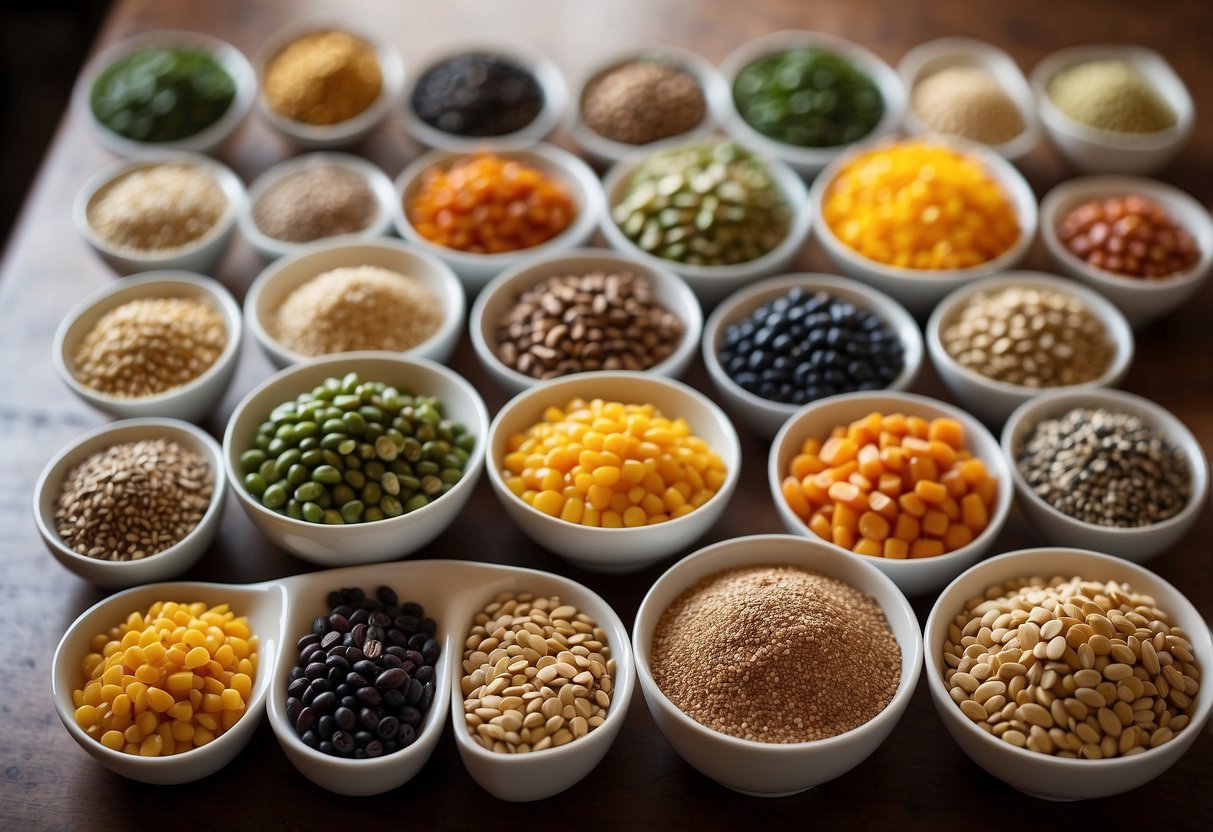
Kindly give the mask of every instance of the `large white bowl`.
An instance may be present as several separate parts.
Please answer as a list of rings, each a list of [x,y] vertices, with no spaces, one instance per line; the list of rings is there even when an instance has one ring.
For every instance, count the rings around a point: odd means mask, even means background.
[[[773,441],[768,461],[768,481],[777,511],[786,528],[793,534],[820,540],[788,506],[781,492],[781,484],[805,439],[810,437],[827,438],[835,426],[846,425],[875,411],[886,414],[898,412],[930,419],[942,417],[958,420],[964,429],[965,445],[975,458],[980,459],[998,483],[996,502],[990,509],[987,527],[967,545],[939,556],[910,559],[893,559],[860,555],[825,541],[820,541],[841,558],[867,561],[889,576],[907,596],[923,595],[938,589],[982,557],[998,537],[1010,513],[1013,492],[1007,463],[994,436],[971,415],[953,406],[931,398],[902,392],[848,393],[828,398],[804,407],[785,423]]]
[[[607,250],[587,248],[549,254],[529,259],[499,275],[478,296],[472,308],[469,326],[471,339],[478,358],[495,382],[510,394],[516,394],[543,382],[508,366],[498,357],[497,323],[515,306],[520,295],[541,281],[556,275],[586,274],[599,271],[607,273],[627,271],[649,280],[654,300],[679,318],[683,326],[682,340],[670,356],[646,371],[675,379],[686,370],[698,345],[703,319],[698,300],[684,281],[666,269],[638,263],[628,256]]]
[[[87,432],[72,441],[55,455],[42,471],[35,486],[33,504],[35,522],[47,548],[59,563],[85,580],[105,588],[121,588],[174,578],[189,570],[208,550],[218,529],[226,488],[219,447],[215,440],[195,425],[172,419],[141,418],[111,423]],[[160,438],[175,442],[205,458],[214,478],[209,506],[196,526],[180,541],[158,553],[139,560],[125,561],[110,561],[79,554],[64,544],[58,533],[55,515],[58,498],[70,469],[91,456],[117,444]]]
[[[1190,530],[1205,506],[1208,488],[1208,462],[1198,441],[1183,423],[1162,407],[1147,399],[1120,390],[1102,389],[1049,392],[1022,404],[1008,418],[1001,436],[1001,445],[1019,503],[1030,521],[1047,543],[1054,545],[1096,549],[1136,562],[1146,561],[1174,545]],[[1166,520],[1144,527],[1109,527],[1079,521],[1055,508],[1033,492],[1019,469],[1017,455],[1032,430],[1044,419],[1059,417],[1077,407],[1106,409],[1136,415],[1168,442],[1188,462],[1191,478],[1191,494],[1184,510]]]
[[[837,557],[827,544],[785,535],[758,535],[721,541],[697,551],[675,564],[656,581],[639,606],[633,632],[633,647],[641,689],[650,712],[663,736],[684,760],[706,776],[731,789],[754,796],[776,797],[794,794],[845,774],[873,753],[894,729],[908,704],[918,681],[923,644],[916,617],[905,597],[888,577],[863,560]],[[784,744],[745,740],[712,730],[692,719],[671,702],[655,683],[651,667],[651,645],[655,628],[662,615],[681,594],[704,578],[735,567],[787,564],[797,566],[840,580],[873,597],[884,612],[900,648],[901,672],[897,690],[883,710],[866,724],[825,740]]]
[[[463,325],[466,302],[463,287],[448,266],[429,254],[409,244],[395,240],[351,241],[339,237],[335,240],[321,240],[301,247],[297,253],[269,264],[251,284],[245,300],[248,327],[269,359],[279,368],[314,359],[289,348],[270,334],[266,323],[290,294],[319,275],[338,268],[368,266],[378,267],[414,278],[431,291],[440,304],[443,320],[435,333],[409,350],[395,354],[405,357],[423,358],[442,363],[447,361],[457,345]]]
[[[798,287],[810,293],[821,291],[873,313],[897,334],[902,345],[904,362],[902,371],[886,389],[905,390],[912,385],[921,367],[924,353],[922,335],[916,322],[902,306],[881,292],[849,279],[810,273],[798,273],[765,280],[741,290],[723,301],[711,315],[705,327],[702,348],[703,359],[709,375],[725,403],[756,433],[765,439],[770,439],[801,406],[769,400],[745,390],[730,377],[719,361],[719,347],[728,326],[748,318],[764,302],[785,296],[790,289]]]
[[[1083,45],[1060,50],[1049,55],[1032,70],[1029,80],[1038,106],[1040,119],[1051,142],[1068,164],[1080,172],[1094,173],[1150,174],[1166,166],[1185,146],[1194,128],[1195,109],[1190,93],[1180,77],[1160,54],[1145,47],[1133,45]],[[1073,65],[1094,60],[1120,60],[1129,63],[1141,73],[1176,114],[1176,123],[1169,128],[1152,133],[1138,134],[1096,129],[1071,118],[1054,104],[1047,91],[1049,81],[1061,70]]]
[[[749,65],[769,55],[795,48],[813,48],[832,53],[846,59],[873,81],[882,96],[884,111],[876,126],[861,140],[866,141],[895,133],[900,126],[906,107],[906,93],[901,79],[890,66],[870,51],[851,41],[824,33],[809,31],[777,31],[747,42],[730,53],[721,64],[721,72],[726,82],[728,94],[713,103],[715,117],[729,135],[741,144],[786,163],[801,176],[813,177],[851,145],[815,148],[797,146],[764,135],[749,125],[737,110],[733,94],[733,87],[739,73]]]
[[[642,249],[626,236],[611,217],[612,210],[622,199],[633,173],[654,152],[689,143],[678,139],[642,147],[611,168],[603,182],[606,204],[601,226],[602,233],[611,247],[646,265],[665,268],[682,277],[693,289],[705,308],[710,308],[730,293],[760,278],[787,271],[802,251],[815,214],[807,205],[807,192],[801,178],[787,165],[773,158],[757,158],[767,168],[774,185],[779,191],[789,209],[789,222],[787,234],[779,244],[758,258],[733,265],[707,266],[686,264],[654,255]]]
[[[1157,180],[1125,176],[1092,176],[1073,179],[1059,184],[1046,194],[1040,205],[1040,223],[1041,237],[1052,260],[1062,271],[1077,278],[1106,297],[1120,309],[1135,327],[1182,307],[1204,284],[1213,268],[1213,218],[1203,205],[1184,191]],[[1199,254],[1198,261],[1188,269],[1171,276],[1155,279],[1133,278],[1093,267],[1072,253],[1057,237],[1057,228],[1073,209],[1088,201],[1130,194],[1143,196],[1160,204],[1175,222],[1184,228],[1194,238]]]
[[[1172,623],[1185,631],[1201,668],[1213,665],[1213,646],[1206,621],[1177,588],[1149,570],[1108,555],[1074,549],[1044,548],[1011,552],[985,561],[964,572],[939,595],[925,625],[925,673],[927,686],[936,709],[951,737],[978,766],[1022,792],[1047,800],[1064,801],[1095,799],[1118,794],[1143,785],[1163,773],[1188,750],[1201,734],[1213,708],[1213,698],[1201,694],[1189,724],[1172,739],[1161,746],[1133,756],[1097,760],[1060,758],[1017,748],[976,726],[951,699],[943,681],[943,649],[949,626],[970,599],[983,595],[988,588],[1009,580],[1033,576],[1059,576],[1125,583],[1135,592],[1151,595],[1160,609],[1170,614]]]
[[[188,272],[165,271],[148,273],[113,284],[88,297],[70,311],[58,327],[54,339],[53,358],[58,374],[71,391],[93,407],[120,418],[156,416],[196,422],[205,419],[223,397],[231,381],[241,349],[243,328],[240,308],[226,287],[210,278]],[[128,302],[147,298],[196,299],[207,303],[222,316],[227,340],[223,350],[210,367],[190,382],[158,394],[139,398],[122,398],[104,394],[82,383],[74,374],[75,355],[81,343],[104,315]]]
[[[256,98],[257,84],[252,66],[241,51],[226,42],[198,32],[167,30],[154,30],[130,37],[104,48],[85,65],[73,90],[71,106],[76,117],[88,125],[96,139],[110,151],[121,156],[140,156],[149,151],[188,151],[207,153],[215,151],[229,139],[243,123]],[[209,53],[234,81],[235,94],[228,108],[216,122],[199,132],[175,142],[143,142],[130,139],[113,131],[99,121],[93,113],[89,98],[98,76],[118,60],[134,52],[153,47],[161,47],[197,49]]]
[[[602,187],[595,173],[580,159],[552,145],[535,144],[524,150],[493,151],[499,156],[537,169],[565,185],[577,209],[576,216],[564,231],[543,243],[529,248],[494,254],[483,254],[461,251],[433,243],[421,235],[408,220],[406,207],[422,184],[423,173],[432,168],[448,169],[455,163],[470,158],[470,154],[437,150],[423,155],[404,169],[395,181],[394,221],[397,232],[407,241],[448,264],[460,278],[470,293],[478,292],[493,277],[529,258],[577,247],[588,243],[602,213]]]
[[[208,274],[212,273],[226,251],[235,230],[237,218],[247,199],[243,184],[237,175],[224,165],[199,153],[151,151],[143,151],[135,158],[118,161],[104,168],[88,180],[77,194],[72,206],[72,220],[83,239],[109,266],[122,275],[155,270],[180,270]],[[116,246],[105,240],[94,231],[88,219],[88,208],[101,190],[117,179],[135,170],[161,164],[179,164],[199,167],[211,175],[227,200],[227,210],[203,236],[185,245],[167,250],[145,250]]]
[[[1003,157],[989,148],[953,137],[932,136],[930,141],[974,157],[1001,186],[1015,211],[1020,227],[1019,239],[1000,255],[984,263],[966,269],[934,270],[899,268],[869,259],[841,241],[822,217],[822,208],[830,186],[844,167],[859,155],[895,144],[895,139],[855,146],[828,166],[814,182],[810,192],[811,211],[818,219],[814,229],[816,237],[841,273],[867,283],[893,297],[917,317],[926,318],[937,303],[950,292],[979,278],[1011,269],[1025,256],[1036,234],[1037,206],[1035,194],[1021,173]]]
[[[1125,377],[1134,355],[1134,338],[1128,322],[1118,309],[1100,295],[1071,281],[1036,272],[1011,272],[979,280],[957,289],[938,305],[928,321],[926,332],[927,348],[935,368],[951,394],[971,413],[992,427],[999,428],[1015,408],[1040,394],[1054,390],[1114,386]],[[1034,388],[993,379],[961,364],[944,348],[941,332],[951,325],[973,296],[980,292],[991,294],[1010,288],[1039,289],[1076,297],[1104,327],[1106,337],[1113,349],[1112,359],[1106,371],[1097,378],[1082,384],[1062,387]]]
[[[508,516],[535,542],[585,570],[602,573],[635,572],[688,547],[711,528],[722,515],[739,481],[741,464],[740,443],[730,420],[710,399],[682,383],[647,373],[621,372],[589,372],[550,381],[520,393],[503,406],[489,427],[488,478]],[[507,487],[500,469],[510,435],[524,432],[539,421],[548,406],[565,407],[571,399],[577,398],[652,404],[668,419],[685,418],[693,435],[703,438],[711,450],[718,454],[728,470],[724,481],[712,499],[681,517],[651,526],[618,529],[582,526],[546,514],[526,504]]]
[[[237,405],[224,433],[223,448],[225,471],[240,504],[259,531],[277,546],[304,560],[329,567],[388,561],[408,554],[424,546],[456,520],[473,491],[484,464],[489,419],[482,399],[466,380],[445,367],[423,359],[407,359],[385,352],[355,352],[320,358],[282,370],[256,387]],[[436,396],[442,400],[446,417],[463,423],[477,440],[460,479],[450,491],[416,511],[383,520],[337,526],[297,520],[267,508],[245,490],[239,456],[252,446],[259,426],[277,406],[307,392],[330,377],[340,378],[353,371],[365,381],[381,381],[421,395]]]

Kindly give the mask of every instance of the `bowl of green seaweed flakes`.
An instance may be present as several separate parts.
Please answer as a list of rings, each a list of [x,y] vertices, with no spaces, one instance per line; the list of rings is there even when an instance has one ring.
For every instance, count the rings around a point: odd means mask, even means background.
[[[199,33],[156,29],[109,46],[90,61],[82,73],[73,94],[73,107],[92,129],[98,142],[121,156],[136,156],[150,149],[214,152],[235,132],[249,112],[256,95],[255,75],[246,57],[231,44]]]

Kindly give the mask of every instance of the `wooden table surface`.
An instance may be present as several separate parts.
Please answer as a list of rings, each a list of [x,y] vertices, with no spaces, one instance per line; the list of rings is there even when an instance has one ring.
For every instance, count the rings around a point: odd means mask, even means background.
[[[71,227],[70,203],[87,177],[112,159],[71,114],[66,115],[7,250],[0,279],[0,425],[5,458],[0,479],[0,799],[0,829],[121,829],[174,823],[176,828],[310,828],[360,822],[461,830],[524,822],[540,811],[546,822],[579,827],[735,828],[747,823],[879,827],[1001,826],[1052,819],[1143,828],[1213,828],[1213,738],[1207,730],[1179,763],[1161,778],[1129,794],[1079,805],[1047,804],[1020,794],[976,768],[946,734],[922,683],[889,740],[859,768],[796,798],[764,801],[729,792],[687,766],[659,735],[638,692],[623,730],[602,764],[583,783],[537,807],[495,801],[465,774],[449,732],[420,774],[400,789],[376,798],[343,798],[316,788],[291,767],[264,721],[245,751],[228,767],[204,781],[172,788],[146,786],[116,776],[93,761],[62,728],[50,702],[50,660],[60,635],[79,613],[106,595],[53,562],[38,539],[30,509],[37,472],[64,443],[107,420],[73,397],[53,372],[50,350],[54,330],[71,305],[117,278],[86,247]],[[608,53],[633,44],[666,43],[693,50],[716,62],[747,39],[782,28],[816,29],[852,38],[894,65],[909,48],[934,37],[966,34],[1006,49],[1026,71],[1055,49],[1080,43],[1135,42],[1162,52],[1188,84],[1201,112],[1191,144],[1161,178],[1187,189],[1207,205],[1213,200],[1213,8],[1203,0],[1170,3],[1160,12],[1141,2],[1026,0],[1004,3],[747,0],[617,0],[611,3],[584,0],[443,1],[427,3],[356,3],[356,14],[395,41],[414,72],[428,54],[466,42],[503,41],[549,53],[571,80]],[[1137,357],[1123,387],[1170,407],[1194,432],[1207,453],[1213,448],[1213,289],[1207,287],[1184,310],[1137,333]],[[605,577],[582,572],[530,543],[509,521],[482,480],[461,522],[414,557],[448,557],[531,566],[570,576],[603,594],[629,627],[645,590],[673,559],[631,576]],[[128,0],[115,3],[99,43],[154,28],[191,29],[223,37],[251,55],[268,36],[291,20],[324,11],[326,4],[229,0],[187,3]],[[187,578],[240,583],[306,572],[312,568],[265,543],[230,496],[217,543]],[[724,519],[701,543],[751,533],[781,531],[764,479],[767,444],[743,432],[743,480]],[[1212,514],[1206,504],[1195,530],[1150,566],[1183,589],[1207,618],[1213,617]],[[221,157],[247,181],[292,152],[254,113]],[[272,370],[249,337],[228,395],[205,426],[217,437],[239,399]],[[387,124],[356,149],[394,175],[419,152],[396,124]],[[1039,196],[1070,174],[1044,142],[1019,165]],[[239,240],[218,269],[217,277],[241,299],[261,265]],[[451,365],[476,384],[494,412],[506,399],[481,370],[465,337]],[[1016,511],[993,550],[1000,552],[1043,543]],[[799,260],[807,270],[832,271],[815,243]],[[928,367],[915,391],[942,397],[944,389]],[[712,394],[702,364],[697,360],[686,380]],[[1038,243],[1024,267],[1049,268]],[[931,598],[914,601],[924,620]]]

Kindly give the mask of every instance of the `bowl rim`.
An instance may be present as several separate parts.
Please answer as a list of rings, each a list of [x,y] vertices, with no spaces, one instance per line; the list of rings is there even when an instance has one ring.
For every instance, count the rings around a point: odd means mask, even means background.
[[[222,466],[222,453],[216,440],[196,425],[177,419],[149,416],[120,420],[104,424],[73,438],[46,463],[39,474],[33,492],[32,506],[35,522],[44,542],[55,549],[60,560],[72,564],[72,570],[78,574],[78,569],[97,569],[118,575],[133,572],[151,562],[185,557],[186,544],[192,544],[217,520],[225,503],[227,483]],[[54,525],[41,509],[42,499],[52,485],[51,479],[66,462],[84,446],[111,434],[136,430],[146,434],[145,438],[163,438],[165,431],[177,431],[187,434],[205,451],[214,479],[211,496],[207,509],[196,525],[180,540],[163,550],[140,560],[116,561],[92,557],[75,552],[63,542]],[[61,480],[53,485],[62,487]]]
[[[257,79],[251,63],[241,50],[226,41],[201,32],[169,28],[151,30],[131,35],[103,48],[87,61],[78,75],[68,107],[80,119],[91,126],[95,137],[106,148],[124,157],[138,157],[147,152],[163,151],[200,152],[220,145],[238,129],[252,109],[257,93]],[[232,79],[235,89],[233,98],[226,111],[213,123],[199,132],[173,142],[147,142],[131,139],[115,132],[100,122],[93,113],[90,99],[93,87],[99,75],[119,60],[137,51],[159,45],[202,49],[210,53]]]
[[[683,305],[679,310],[667,310],[677,315],[683,326],[683,334],[679,344],[669,357],[643,371],[668,376],[673,367],[693,356],[698,345],[703,326],[703,314],[697,298],[686,282],[668,269],[651,267],[622,252],[609,249],[583,247],[544,254],[524,260],[500,273],[481,290],[472,306],[469,318],[469,335],[475,352],[482,362],[515,384],[528,388],[540,385],[542,380],[524,374],[502,362],[495,348],[499,340],[491,333],[495,326],[486,318],[488,308],[504,291],[514,291],[516,301],[518,292],[528,288],[560,271],[574,271],[566,262],[591,259],[611,262],[613,268],[643,271],[639,276],[647,277],[652,287],[663,286],[679,297]],[[529,275],[524,274],[541,268],[552,273]]]
[[[1051,519],[1087,534],[1112,534],[1132,542],[1185,525],[1204,509],[1209,486],[1208,461],[1196,437],[1182,421],[1163,406],[1147,398],[1122,390],[1104,387],[1092,387],[1078,390],[1062,390],[1037,396],[1023,403],[1010,414],[999,437],[999,442],[1015,491],[1019,498]],[[1191,493],[1183,509],[1171,517],[1146,526],[1104,526],[1085,522],[1062,512],[1033,492],[1023,475],[1015,458],[1024,434],[1045,418],[1062,414],[1076,407],[1099,407],[1140,416],[1149,427],[1164,437],[1175,452],[1187,461],[1189,468]],[[1034,419],[1034,425],[1027,426],[1028,419]]]
[[[167,269],[141,273],[113,283],[94,292],[72,307],[60,322],[53,337],[52,357],[55,368],[63,382],[79,397],[101,409],[117,406],[150,411],[194,393],[212,383],[235,363],[242,343],[244,327],[240,306],[226,286],[214,279],[198,273],[182,270]],[[172,297],[183,297],[166,291],[173,287],[189,287],[206,297],[223,318],[227,342],[216,360],[198,376],[186,383],[150,396],[127,398],[110,395],[91,388],[76,378],[72,368],[75,362],[64,353],[68,337],[80,324],[82,318],[101,307],[107,312],[136,299]],[[149,286],[164,287],[165,293],[145,294],[141,290]],[[127,294],[138,296],[124,299]]]
[[[424,353],[462,329],[466,303],[463,286],[447,264],[409,242],[385,237],[354,238],[348,235],[299,244],[298,250],[275,260],[266,265],[252,281],[245,296],[244,307],[249,331],[262,349],[290,367],[330,356],[350,356],[357,353],[378,352],[405,357],[425,358]],[[359,350],[310,356],[292,350],[272,336],[263,322],[260,309],[262,297],[268,288],[291,268],[314,257],[348,250],[350,254],[365,247],[414,259],[433,271],[441,291],[432,292],[443,309],[443,320],[436,331],[428,338],[406,351],[376,350]],[[324,272],[318,272],[300,282],[292,293],[318,278]]]
[[[1129,369],[1135,352],[1135,343],[1131,326],[1119,308],[1097,292],[1077,282],[1042,272],[1019,270],[992,275],[958,287],[937,304],[926,324],[926,345],[933,361],[960,376],[966,384],[1001,394],[1034,397],[1046,391],[1071,390],[1108,386],[1117,383]],[[1114,348],[1113,358],[1105,372],[1095,379],[1075,384],[1035,388],[989,378],[962,364],[942,344],[942,330],[977,292],[992,292],[1011,288],[1044,288],[1079,299],[1104,328],[1107,339]]]
[[[702,358],[711,380],[747,405],[788,417],[804,406],[770,400],[749,392],[736,383],[720,363],[718,345],[726,327],[745,319],[740,309],[752,306],[751,313],[762,301],[781,297],[794,288],[823,291],[835,298],[849,302],[874,315],[896,333],[903,348],[903,369],[888,386],[879,389],[890,391],[904,390],[912,385],[921,368],[926,351],[918,324],[902,305],[884,292],[853,279],[819,272],[790,272],[748,285],[728,296],[717,305],[704,326],[701,349]],[[904,337],[912,330],[918,337]]]

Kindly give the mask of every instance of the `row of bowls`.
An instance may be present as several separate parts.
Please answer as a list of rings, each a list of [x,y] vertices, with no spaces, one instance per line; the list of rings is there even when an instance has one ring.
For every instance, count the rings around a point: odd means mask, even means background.
[[[978,728],[951,700],[943,680],[942,650],[949,625],[966,601],[1007,580],[1033,575],[1078,575],[1090,580],[1115,580],[1152,597],[1189,636],[1199,667],[1213,664],[1213,645],[1200,614],[1178,589],[1146,569],[1109,556],[1073,549],[1038,549],[1008,553],[976,565],[954,580],[935,602],[923,632],[906,598],[887,577],[861,559],[840,558],[823,543],[792,537],[766,534],[715,543],[680,560],[656,581],[640,605],[630,636],[617,614],[600,596],[570,579],[522,568],[442,560],[340,569],[244,586],[189,583],[159,584],[132,589],[103,600],[77,618],[60,641],[53,660],[52,691],[57,712],[71,736],[103,765],[128,778],[156,784],[175,784],[203,778],[229,763],[252,738],[264,707],[284,754],[303,775],[327,790],[347,795],[375,795],[400,786],[421,770],[438,742],[449,712],[460,757],[472,778],[495,797],[513,801],[539,800],[568,789],[592,771],[616,740],[637,684],[661,733],[686,762],[722,785],[752,795],[772,797],[797,793],[842,775],[874,753],[902,717],[924,668],[931,697],[948,733],[978,765],[1019,790],[1051,800],[1089,799],[1124,792],[1155,778],[1176,762],[1198,737],[1213,708],[1210,696],[1199,697],[1188,726],[1168,743],[1134,757],[1105,760],[1060,759],[1017,748]],[[675,706],[654,682],[649,651],[657,622],[676,597],[705,577],[732,568],[774,563],[795,565],[841,580],[874,598],[884,612],[899,647],[901,668],[898,686],[887,706],[868,723],[827,740],[772,745],[728,736],[697,723]],[[93,636],[156,600],[172,599],[230,604],[260,638],[260,668],[245,713],[231,730],[204,747],[167,758],[145,758],[113,751],[86,735],[76,723],[71,693],[81,685],[79,662]],[[286,715],[287,674],[296,661],[295,638],[307,631],[327,592],[337,586],[401,585],[437,619],[443,650],[437,681],[440,694],[425,718],[417,741],[405,750],[376,759],[350,760],[329,757],[301,743]],[[485,600],[502,591],[555,594],[592,616],[606,631],[616,664],[614,697],[607,718],[597,730],[563,747],[516,755],[495,754],[480,747],[462,727],[464,708],[460,685],[463,629]]]
[[[803,175],[814,175],[838,156],[845,146],[821,148],[799,147],[767,137],[748,125],[736,109],[731,91],[738,72],[764,56],[794,47],[821,48],[848,59],[877,84],[884,102],[884,116],[865,139],[891,135],[903,125],[911,135],[927,131],[912,111],[907,112],[907,94],[921,78],[948,66],[980,66],[993,74],[1020,110],[1025,126],[1019,136],[993,149],[1007,158],[1019,158],[1036,146],[1040,125],[1067,161],[1079,171],[1146,173],[1162,168],[1186,143],[1194,122],[1194,105],[1185,84],[1163,58],[1152,50],[1134,46],[1084,46],[1057,51],[1036,66],[1029,82],[1009,54],[987,43],[963,38],[946,38],[925,43],[906,53],[896,71],[866,48],[840,37],[809,31],[774,32],[742,45],[725,58],[719,70],[694,53],[665,46],[633,49],[598,63],[578,84],[578,91],[603,72],[633,60],[657,59],[690,73],[701,87],[710,114],[683,138],[707,133],[717,123],[742,144],[786,162]],[[470,45],[432,58],[429,67],[468,51],[494,54],[522,66],[533,74],[544,93],[544,107],[531,123],[512,133],[488,139],[455,135],[430,126],[415,115],[400,53],[373,27],[340,21],[310,20],[287,27],[268,40],[256,54],[257,73],[236,47],[202,34],[170,31],[149,32],[115,44],[98,54],[83,71],[75,93],[75,106],[103,144],[121,155],[137,155],[152,146],[118,136],[95,119],[88,104],[89,92],[100,73],[117,59],[134,50],[164,43],[204,49],[214,54],[236,82],[236,98],[220,121],[200,133],[160,147],[211,152],[233,134],[257,99],[259,112],[272,126],[298,146],[315,149],[349,145],[366,136],[398,108],[407,133],[424,145],[460,152],[489,146],[501,150],[521,149],[544,139],[562,122],[588,154],[601,163],[617,162],[635,148],[598,135],[581,120],[581,92],[565,117],[568,90],[559,69],[547,58],[498,45]],[[383,88],[377,100],[361,114],[335,125],[317,126],[295,121],[274,111],[256,89],[269,61],[298,37],[327,28],[349,31],[374,46],[383,74]],[[1059,70],[1079,62],[1103,59],[1125,60],[1140,70],[1176,113],[1176,125],[1156,133],[1138,135],[1096,130],[1072,119],[1054,105],[1044,89]]]

